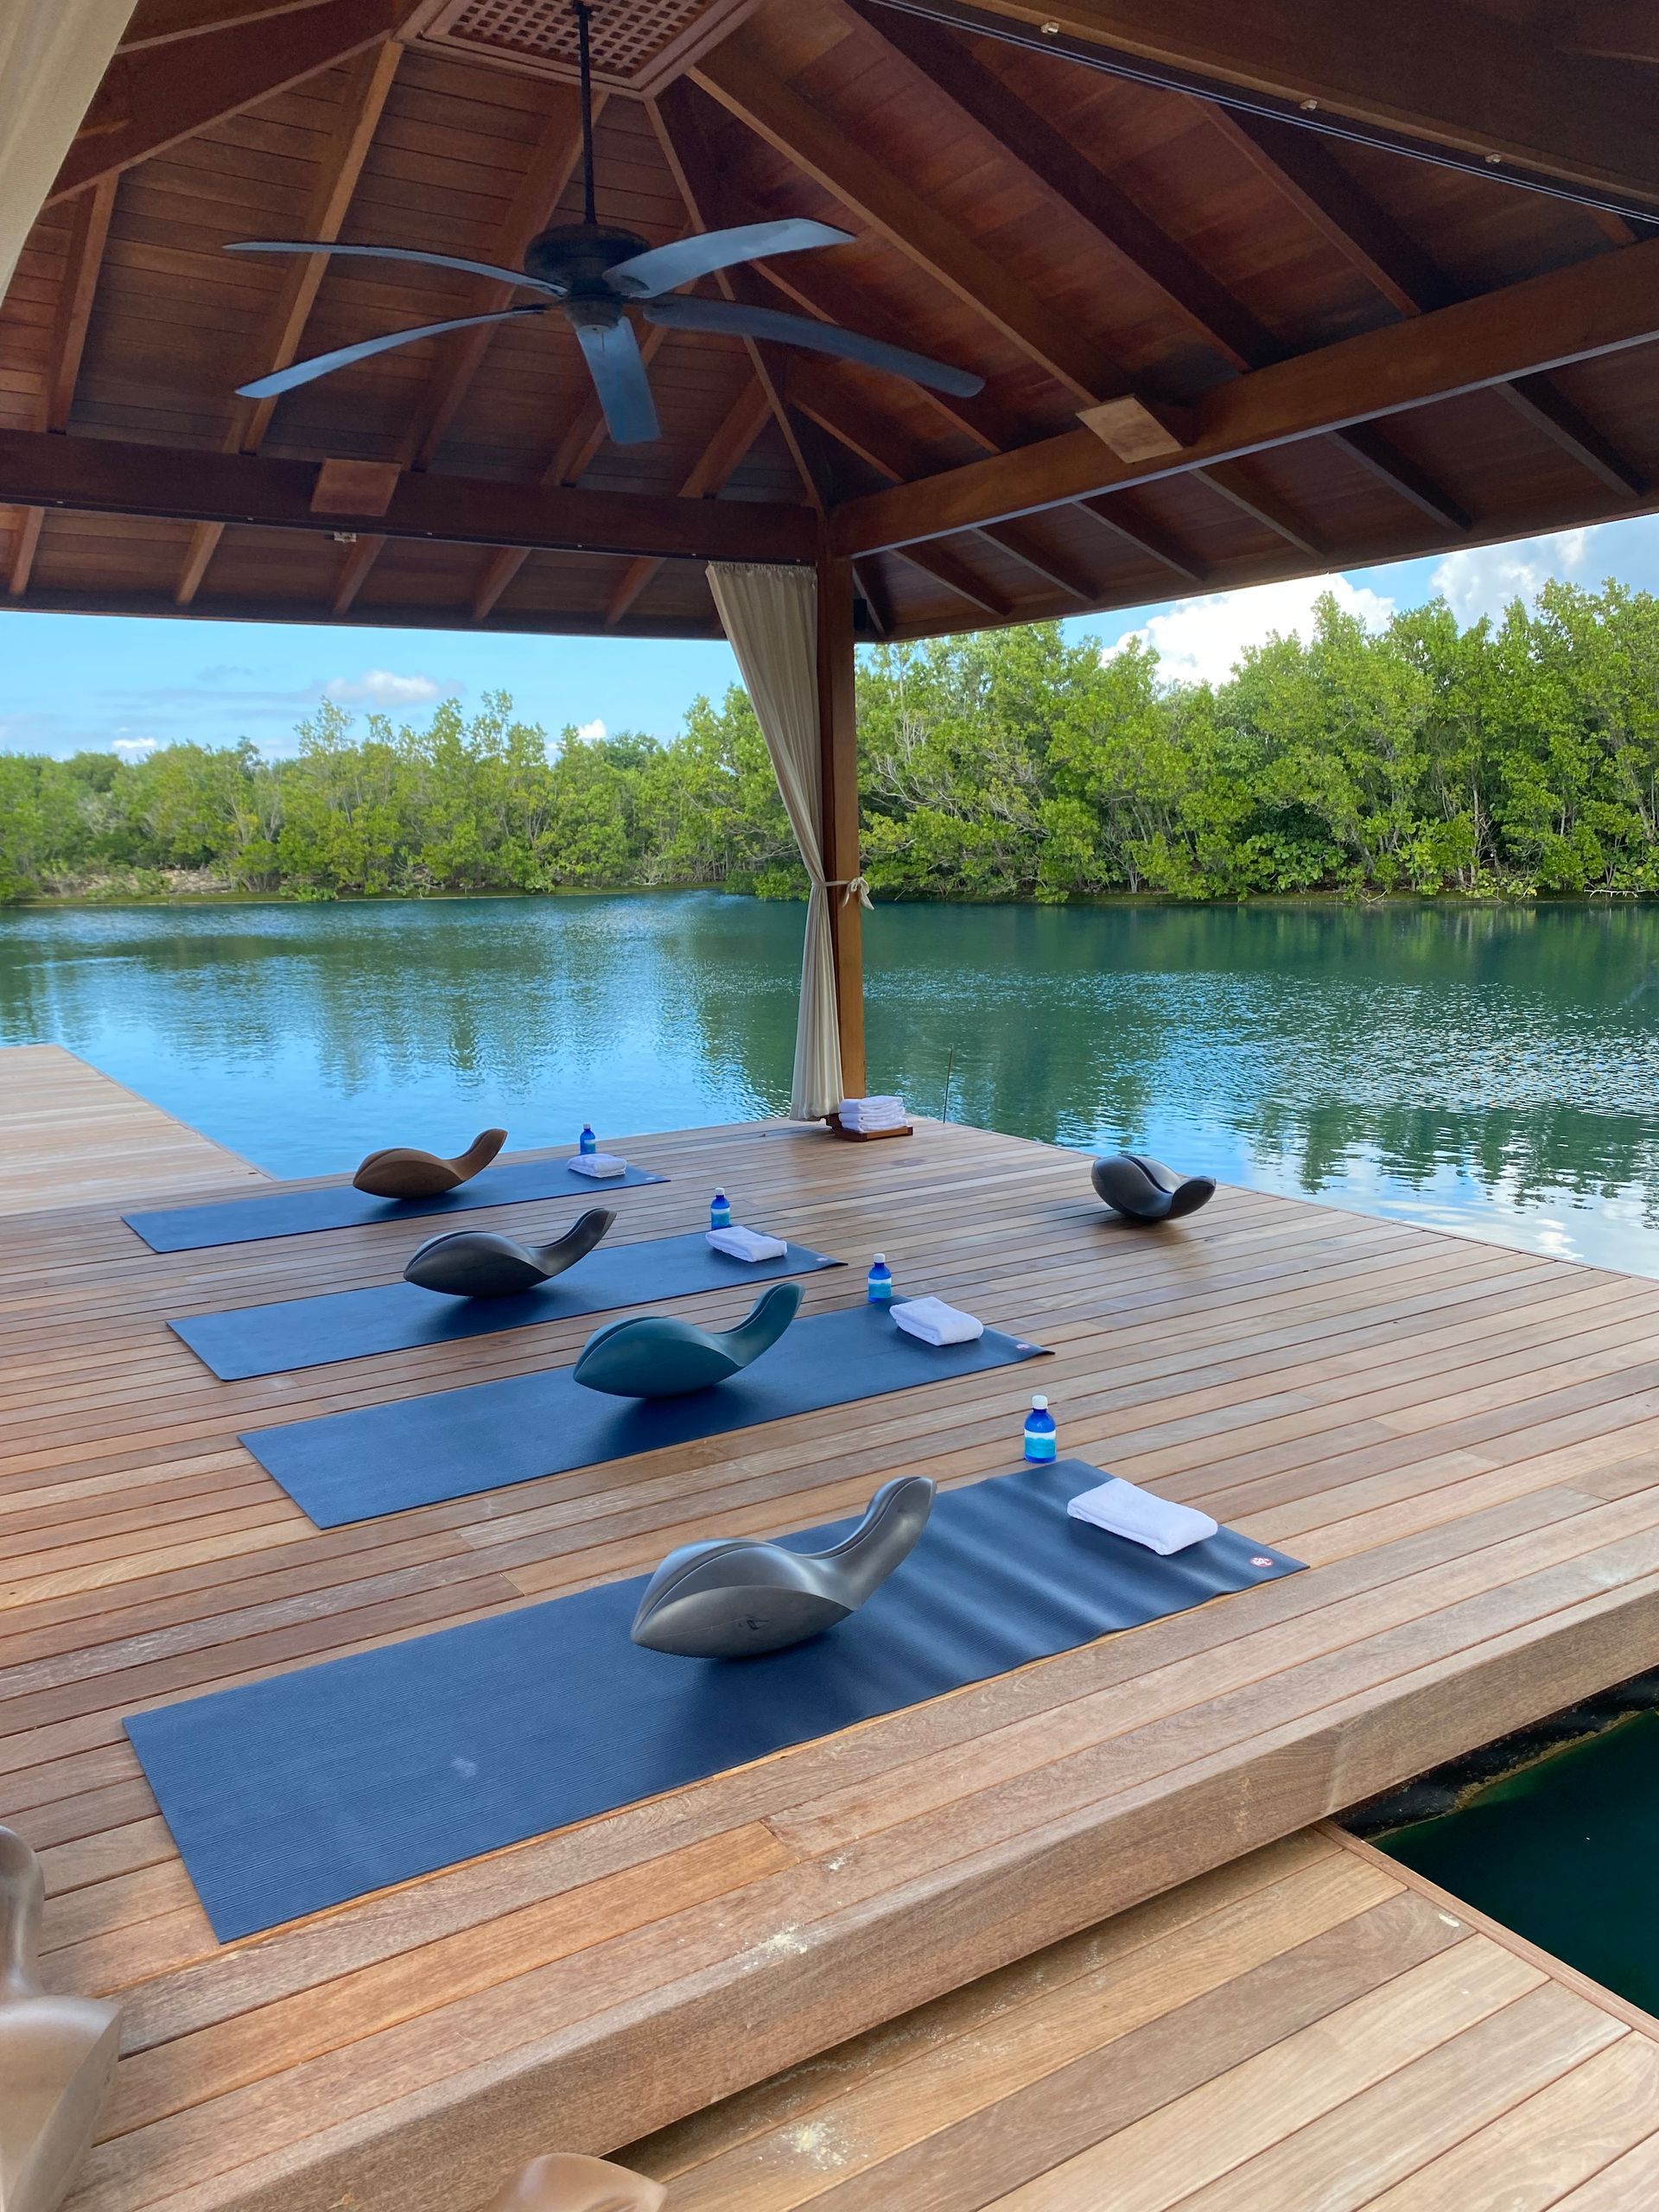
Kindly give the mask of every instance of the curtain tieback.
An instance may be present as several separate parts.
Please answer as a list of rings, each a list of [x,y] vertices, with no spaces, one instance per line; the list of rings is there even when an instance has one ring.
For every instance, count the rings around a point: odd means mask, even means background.
[[[861,874],[856,874],[852,879],[826,879],[826,888],[842,888],[843,892],[843,904],[852,903],[855,899],[863,908],[871,909],[873,906],[868,880]]]

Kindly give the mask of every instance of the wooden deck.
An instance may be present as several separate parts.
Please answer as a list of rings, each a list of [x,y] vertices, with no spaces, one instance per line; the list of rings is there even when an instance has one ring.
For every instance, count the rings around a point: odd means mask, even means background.
[[[80,1205],[103,1201],[118,1209],[137,1201],[155,1203],[266,1179],[260,1170],[133,1093],[58,1045],[0,1048],[0,1218],[41,1209],[60,1209],[71,1194]]]
[[[238,1427],[526,1370],[574,1355],[581,1322],[233,1385],[219,1384],[162,1325],[164,1316],[391,1277],[410,1232],[385,1227],[162,1258],[142,1247],[66,1154],[57,1208],[0,1224],[1,1808],[42,1851],[51,1887],[47,1969],[57,1986],[123,1994],[126,2055],[72,2212],[406,2212],[413,2202],[476,2212],[506,2171],[544,2147],[611,2150],[1315,1822],[1334,1808],[1659,1660],[1659,1285],[1242,1191],[1166,1233],[1116,1227],[1094,1201],[1076,1155],[957,1127],[870,1147],[760,1124],[641,1139],[623,1147],[675,1179],[621,1198],[619,1237],[694,1228],[719,1180],[742,1214],[858,1262],[880,1245],[899,1275],[1054,1347],[1043,1373],[1065,1446],[1295,1551],[1316,1569],[245,1943],[215,1945],[119,1726],[124,1713],[643,1568],[690,1534],[783,1529],[853,1507],[897,1467],[962,1480],[1011,1463],[1030,1370],[904,1395],[611,1467],[320,1535],[233,1440]],[[807,1287],[818,1308],[861,1295],[858,1267]],[[516,1208],[504,1221],[522,1232],[567,1217],[562,1206]],[[721,1293],[683,1309],[723,1321],[741,1301]]]
[[[1647,2212],[1659,2196],[1659,2027],[1360,1844],[1309,1829],[1038,1954],[618,2154],[623,2163],[669,2183],[671,2212]]]

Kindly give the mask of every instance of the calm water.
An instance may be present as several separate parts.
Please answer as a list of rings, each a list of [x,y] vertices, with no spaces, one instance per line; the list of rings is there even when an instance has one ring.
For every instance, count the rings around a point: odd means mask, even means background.
[[[1227,909],[880,906],[868,925],[872,1082],[938,1113],[952,1050],[954,1116],[1079,1147],[1129,1142],[1194,1171],[1659,1275],[1659,909],[1584,904],[1513,908],[1281,906]],[[706,893],[546,899],[22,912],[0,914],[0,1041],[58,1040],[260,1165],[283,1174],[334,1171],[390,1137],[451,1149],[497,1120],[524,1146],[569,1140],[583,1118],[615,1135],[768,1114],[786,1104],[802,910]]]

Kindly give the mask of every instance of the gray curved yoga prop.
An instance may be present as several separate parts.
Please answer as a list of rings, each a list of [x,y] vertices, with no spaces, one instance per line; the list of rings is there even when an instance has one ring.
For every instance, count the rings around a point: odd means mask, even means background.
[[[404,1281],[427,1290],[460,1298],[490,1299],[521,1294],[568,1270],[597,1246],[617,1219],[613,1211],[599,1207],[585,1211],[563,1236],[537,1247],[500,1233],[484,1231],[448,1232],[426,1240],[413,1255],[404,1270]]]
[[[659,2212],[667,2194],[662,2184],[609,2161],[578,2154],[552,2154],[532,2160],[491,2204],[487,2212]]]
[[[575,1382],[594,1390],[618,1396],[645,1399],[677,1396],[709,1388],[747,1368],[783,1335],[798,1313],[803,1294],[798,1282],[779,1282],[764,1292],[741,1325],[726,1332],[708,1332],[687,1321],[660,1315],[637,1317],[610,1324],[591,1336],[572,1372]]]
[[[1090,1170],[1093,1187],[1104,1204],[1130,1220],[1148,1224],[1182,1217],[1198,1210],[1213,1197],[1217,1185],[1214,1179],[1204,1176],[1183,1177],[1150,1157],[1122,1153],[1094,1160]]]
[[[353,1187],[373,1196],[402,1200],[429,1198],[455,1188],[479,1174],[495,1158],[506,1141],[506,1130],[494,1128],[480,1133],[464,1154],[448,1159],[416,1147],[390,1147],[372,1152],[361,1161],[353,1178]]]
[[[44,1993],[37,1978],[36,1958],[43,1895],[41,1868],[34,1851],[10,1829],[0,1827],[0,2205],[7,2212],[51,2212],[60,2202],[92,2137],[118,2053],[119,2008],[111,2003]]]
[[[890,1481],[877,1491],[856,1530],[822,1553],[801,1553],[778,1543],[742,1539],[704,1541],[677,1548],[657,1569],[641,1599],[630,1634],[634,1643],[661,1652],[701,1658],[741,1658],[776,1651],[823,1632],[859,1608],[911,1552],[925,1529],[933,1503],[936,1485],[927,1478],[912,1475]]]

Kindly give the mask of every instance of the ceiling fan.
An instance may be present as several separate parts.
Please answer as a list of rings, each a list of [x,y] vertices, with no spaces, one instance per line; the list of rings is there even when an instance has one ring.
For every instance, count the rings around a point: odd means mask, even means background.
[[[901,376],[949,394],[969,397],[982,390],[984,379],[906,349],[812,318],[727,301],[671,295],[677,287],[723,269],[774,254],[853,242],[849,233],[811,219],[783,219],[696,234],[654,249],[633,233],[600,224],[596,215],[588,4],[571,0],[580,45],[585,215],[580,224],[551,226],[530,242],[522,272],[455,256],[395,246],[311,242],[251,241],[229,245],[227,251],[304,253],[414,261],[490,278],[542,295],[536,302],[400,330],[312,357],[238,388],[240,397],[272,398],[333,372],[404,345],[461,328],[557,312],[570,324],[585,358],[613,441],[620,445],[650,442],[661,432],[645,370],[627,310],[637,304],[647,322],[666,327],[781,342]]]

